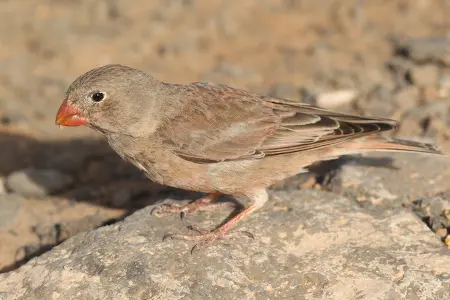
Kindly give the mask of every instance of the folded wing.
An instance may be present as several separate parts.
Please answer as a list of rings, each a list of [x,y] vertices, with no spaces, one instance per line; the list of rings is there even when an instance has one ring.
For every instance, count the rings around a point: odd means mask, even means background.
[[[244,159],[260,159],[267,156],[284,154],[301,151],[305,151],[334,145],[350,139],[393,129],[397,126],[397,122],[387,119],[367,118],[338,113],[294,101],[261,96],[226,86],[201,83],[193,83],[186,86],[184,94],[184,106],[180,114],[173,116],[159,129],[158,134],[167,146],[171,147],[172,151],[183,158],[198,163],[209,163],[229,160]]]

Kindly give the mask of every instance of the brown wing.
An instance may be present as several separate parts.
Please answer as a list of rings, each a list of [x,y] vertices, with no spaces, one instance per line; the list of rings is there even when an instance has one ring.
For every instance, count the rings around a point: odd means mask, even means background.
[[[182,87],[185,105],[179,114],[170,118],[158,133],[161,138],[176,154],[185,159],[199,163],[206,163],[240,159],[256,159],[271,155],[277,155],[313,149],[328,146],[365,135],[396,128],[396,122],[391,120],[360,117],[333,112],[327,110],[293,101],[261,96],[226,86],[201,83],[193,83]]]

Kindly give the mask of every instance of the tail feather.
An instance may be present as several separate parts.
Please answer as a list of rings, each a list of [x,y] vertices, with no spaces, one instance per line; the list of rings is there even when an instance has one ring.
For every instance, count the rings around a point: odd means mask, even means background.
[[[415,152],[432,154],[439,155],[446,155],[438,149],[438,147],[432,144],[413,141],[407,140],[396,139],[392,139],[380,137],[370,137],[365,141],[372,141],[369,143],[362,143],[357,146],[360,150],[375,151],[384,151],[407,152]]]

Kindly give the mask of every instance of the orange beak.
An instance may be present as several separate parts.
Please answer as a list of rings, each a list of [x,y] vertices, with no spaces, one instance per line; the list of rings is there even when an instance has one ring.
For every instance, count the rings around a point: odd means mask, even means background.
[[[84,125],[88,123],[88,120],[82,116],[80,110],[76,107],[72,105],[66,100],[64,100],[57,113],[56,118],[56,122],[55,120],[56,125],[67,126],[79,126]]]

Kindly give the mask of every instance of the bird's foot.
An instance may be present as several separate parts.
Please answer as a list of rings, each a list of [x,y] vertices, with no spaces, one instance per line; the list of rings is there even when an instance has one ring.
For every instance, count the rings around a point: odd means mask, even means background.
[[[173,213],[180,213],[180,216],[182,219],[186,216],[191,215],[197,211],[212,211],[221,209],[227,207],[235,207],[235,203],[231,202],[217,202],[213,203],[209,202],[220,196],[220,193],[213,193],[184,205],[174,204],[165,204],[157,207],[152,210],[151,215],[161,216]]]
[[[198,242],[191,250],[191,254],[195,250],[201,247],[211,245],[218,240],[223,240],[228,239],[232,237],[237,234],[243,234],[250,238],[254,239],[254,235],[247,231],[238,231],[231,233],[227,232],[229,228],[225,227],[220,227],[215,230],[206,230],[194,225],[187,226],[187,228],[194,233],[191,234],[171,233],[166,234],[163,238],[163,241],[167,239],[177,239]]]

